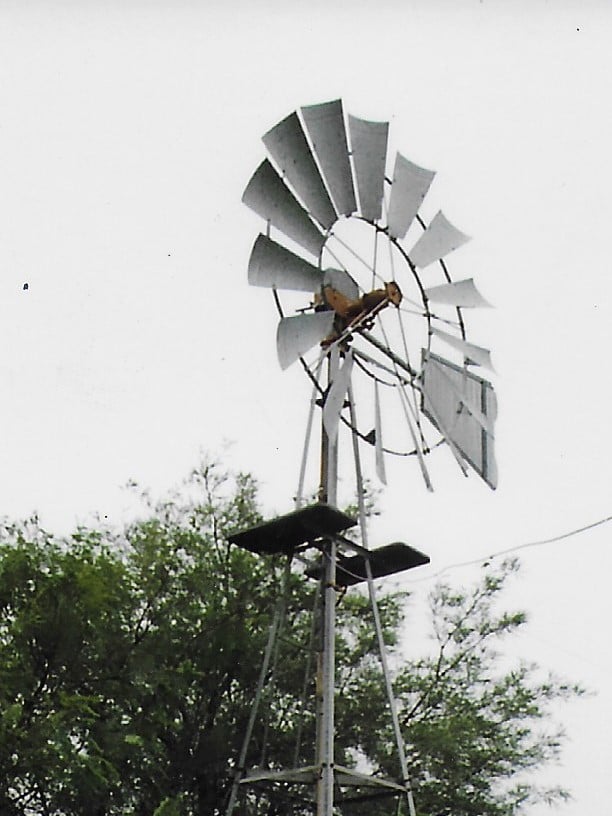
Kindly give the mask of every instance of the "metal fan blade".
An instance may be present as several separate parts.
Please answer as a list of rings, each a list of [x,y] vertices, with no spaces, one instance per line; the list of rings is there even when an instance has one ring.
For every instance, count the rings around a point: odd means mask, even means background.
[[[297,114],[295,111],[274,127],[263,136],[263,142],[293,188],[309,211],[325,229],[329,229],[336,220],[337,216],[311,152]]]
[[[361,216],[371,221],[381,218],[389,123],[365,121],[349,115],[348,120],[352,155],[359,200]]]
[[[359,296],[359,289],[358,285],[350,275],[344,270],[329,268],[324,271],[323,281],[324,285],[330,285],[336,290],[340,292],[350,299],[355,301]]]
[[[331,331],[334,320],[334,312],[327,311],[310,314],[304,314],[283,318],[278,325],[276,342],[279,362],[282,369],[286,369],[302,355],[326,337]]]
[[[475,286],[473,279],[466,279],[425,289],[425,294],[430,301],[460,307],[471,308],[492,307],[482,296]]]
[[[376,472],[381,483],[385,485],[387,484],[383,447],[382,428],[379,389],[378,382],[375,381],[375,452]]]
[[[497,469],[495,461],[493,436],[484,426],[492,427],[497,411],[497,402],[494,390],[489,382],[442,358],[423,351],[422,384],[423,390],[422,411],[430,420],[455,446],[465,461],[494,489],[497,485]],[[473,414],[468,407],[468,403],[479,408]]]
[[[391,236],[397,238],[403,238],[415,217],[427,193],[435,175],[435,171],[431,171],[417,166],[397,152],[391,189],[388,216],[388,229]]]
[[[311,106],[303,107],[301,111],[309,135],[337,212],[341,214],[352,214],[356,209],[356,203],[349,157],[342,104],[341,99],[330,102]]]
[[[471,239],[453,226],[440,211],[433,219],[428,227],[408,254],[411,261],[416,267],[423,268],[436,261],[441,259]]]
[[[351,352],[349,351],[341,367],[337,370],[326,397],[323,409],[323,422],[325,430],[329,439],[330,443],[334,443],[337,437],[340,415],[349,385],[353,362],[353,357]]]
[[[267,158],[260,165],[251,178],[242,196],[242,201],[259,215],[314,255],[319,255],[325,241],[324,237],[289,190]]]
[[[484,367],[494,372],[489,350],[483,347],[478,346],[434,327],[431,328],[432,334],[441,338],[446,343],[464,354],[468,361]]]
[[[289,290],[315,292],[320,288],[323,280],[323,274],[319,269],[261,233],[254,244],[249,261],[248,270],[248,280],[250,285]]]

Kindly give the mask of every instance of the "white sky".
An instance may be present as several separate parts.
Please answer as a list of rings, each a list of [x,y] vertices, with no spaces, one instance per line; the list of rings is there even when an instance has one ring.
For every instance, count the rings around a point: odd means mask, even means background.
[[[414,162],[439,171],[429,198],[474,239],[449,260],[453,278],[473,276],[495,310],[467,316],[469,339],[493,349],[500,409],[497,438],[500,488],[493,494],[473,476],[463,480],[444,449],[428,459],[436,493],[427,495],[413,461],[393,468],[372,543],[404,538],[432,555],[433,571],[506,547],[553,536],[612,514],[609,422],[612,291],[608,258],[612,214],[611,7],[603,2],[420,2],[252,3],[140,2],[0,2],[0,371],[4,384],[0,410],[0,511],[16,518],[37,510],[47,528],[64,531],[98,513],[120,522],[132,501],[121,487],[131,478],[160,491],[177,483],[205,449],[225,453],[232,465],[257,474],[269,512],[289,510],[295,488],[309,388],[299,370],[280,373],[274,353],[275,310],[267,293],[246,286],[246,260],[262,223],[239,202],[244,186],[265,152],[259,136],[296,107],[343,97],[346,111],[371,120],[389,119],[393,143]],[[524,569],[508,600],[529,610],[532,621],[518,648],[521,654],[584,682],[599,693],[561,713],[572,737],[564,767],[551,777],[572,787],[576,799],[562,811],[569,816],[600,811],[607,799],[611,711],[609,635],[610,525],[578,537],[523,553]],[[417,620],[429,583],[416,584],[413,605]],[[448,575],[467,582],[479,571],[472,567]]]

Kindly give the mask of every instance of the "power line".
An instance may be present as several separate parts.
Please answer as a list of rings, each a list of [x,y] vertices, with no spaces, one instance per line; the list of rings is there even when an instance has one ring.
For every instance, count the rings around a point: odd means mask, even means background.
[[[409,581],[409,583],[419,583],[425,581],[432,580],[453,569],[480,564],[487,566],[490,561],[501,556],[505,555],[525,549],[536,547],[561,541],[592,529],[612,521],[612,515],[562,534],[545,539],[521,544],[490,553],[484,556],[466,561],[453,563],[446,566],[437,572],[429,576],[422,578]]]

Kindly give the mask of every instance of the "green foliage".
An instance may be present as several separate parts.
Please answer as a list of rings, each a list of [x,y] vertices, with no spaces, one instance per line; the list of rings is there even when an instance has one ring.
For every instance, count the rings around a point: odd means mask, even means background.
[[[130,816],[209,816],[223,812],[232,770],[250,712],[274,603],[280,598],[283,559],[260,558],[227,543],[228,533],[259,521],[256,482],[247,475],[226,476],[215,463],[204,463],[177,494],[158,504],[150,503],[144,517],[119,534],[80,528],[68,541],[57,540],[40,529],[36,520],[3,526],[0,542],[0,812],[5,816]],[[402,719],[411,745],[411,765],[418,810],[423,816],[507,816],[539,796],[555,801],[565,795],[562,790],[539,791],[526,775],[557,756],[562,736],[549,724],[548,703],[581,690],[541,675],[530,665],[506,666],[497,658],[496,645],[523,625],[524,614],[496,612],[497,599],[515,566],[509,563],[468,593],[441,586],[431,596],[436,653],[419,661],[399,663],[396,686]],[[337,655],[337,761],[348,766],[360,762],[395,777],[398,770],[368,600],[357,589],[339,599]],[[300,705],[301,688],[313,693],[314,668],[305,674],[315,585],[292,572],[286,597],[287,617],[273,687],[267,682],[262,706],[270,729],[256,728],[248,762],[280,767],[291,763],[299,729],[305,756],[314,754],[314,715]],[[397,593],[380,598],[385,640],[396,651],[406,599]],[[256,814],[288,813],[274,798],[253,805]],[[389,803],[343,810],[343,814],[387,814]]]
[[[543,674],[536,666],[523,663],[509,666],[496,651],[503,639],[516,633],[526,620],[524,612],[497,612],[498,600],[506,581],[519,567],[513,559],[502,564],[496,573],[487,573],[478,585],[469,591],[456,591],[445,585],[438,586],[430,596],[436,648],[435,655],[406,665],[398,680],[404,720],[413,748],[412,767],[419,784],[419,803],[424,813],[506,816],[517,813],[528,804],[538,800],[552,802],[568,798],[564,789],[540,789],[527,774],[559,757],[563,734],[554,723],[550,723],[549,704],[553,701],[583,694],[580,687]]]

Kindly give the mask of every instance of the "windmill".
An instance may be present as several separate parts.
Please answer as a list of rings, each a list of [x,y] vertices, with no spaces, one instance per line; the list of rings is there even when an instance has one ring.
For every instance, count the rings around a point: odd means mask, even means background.
[[[427,459],[434,449],[446,447],[463,474],[474,471],[493,489],[498,480],[493,447],[496,398],[492,385],[473,369],[492,368],[489,350],[467,340],[463,310],[488,307],[471,278],[452,281],[445,258],[469,240],[440,210],[427,224],[419,211],[436,175],[397,153],[387,176],[388,124],[346,116],[340,100],[304,107],[286,117],[262,137],[269,156],[262,161],[245,189],[242,201],[264,219],[266,229],[255,239],[248,265],[249,284],[270,289],[279,314],[276,338],[278,360],[283,370],[299,362],[313,387],[294,512],[233,535],[232,542],[264,556],[280,554],[302,560],[314,549],[320,561],[306,565],[304,577],[320,580],[321,609],[317,619],[316,755],[313,762],[299,763],[288,769],[246,768],[248,749],[264,687],[274,662],[275,644],[284,613],[284,602],[280,602],[274,619],[226,813],[232,816],[240,789],[265,784],[298,788],[300,801],[321,816],[332,816],[335,807],[372,795],[389,795],[406,802],[411,816],[415,814],[407,760],[387,664],[373,580],[430,562],[427,556],[403,542],[369,549],[362,467],[362,456],[371,454],[379,481],[386,483],[386,461],[390,456],[415,458],[428,491],[433,489]],[[400,766],[398,779],[382,779],[334,763],[335,610],[338,588],[367,583]],[[346,534],[357,522],[337,509],[338,439],[341,431],[350,437],[358,500],[360,544]],[[304,482],[316,408],[322,409],[318,503],[304,507]],[[357,416],[357,404],[364,409],[365,420]]]

